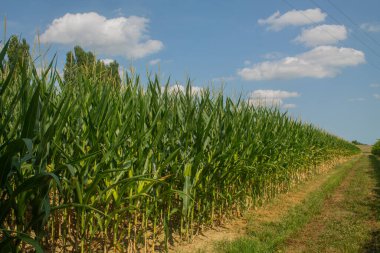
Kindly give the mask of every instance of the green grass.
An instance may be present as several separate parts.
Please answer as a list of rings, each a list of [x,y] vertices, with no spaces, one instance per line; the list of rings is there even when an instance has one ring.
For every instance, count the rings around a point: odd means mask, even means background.
[[[248,236],[228,243],[219,243],[215,246],[218,252],[283,252],[290,249],[297,250],[297,252],[378,252],[380,248],[380,207],[379,203],[380,193],[380,161],[373,155],[362,155],[360,158],[338,167],[321,188],[311,194],[300,204],[295,207],[284,217],[278,221],[262,224],[258,226],[249,226]],[[346,180],[345,185],[339,186],[349,172],[350,178]]]
[[[357,158],[336,168],[335,168],[333,173],[323,185],[317,190],[313,192],[300,204],[291,209],[285,216],[277,222],[270,222],[260,225],[260,227],[249,227],[248,236],[241,238],[231,242],[223,243],[216,245],[217,252],[276,252],[286,240],[297,232],[315,216],[321,211],[325,199],[332,194],[337,187],[338,187],[349,171],[357,162]]]
[[[379,156],[380,156],[380,140],[377,140],[375,144],[373,145],[371,150],[372,154]]]
[[[312,242],[309,242],[308,248],[308,252],[323,252],[329,249],[342,252],[377,252],[380,250],[379,225],[380,220],[378,215],[380,210],[378,202],[379,194],[378,189],[380,181],[379,173],[380,169],[380,164],[378,159],[374,155],[362,158],[354,177],[349,186],[345,188],[343,195],[343,201],[334,206],[330,207],[329,212],[332,214],[325,224],[325,228],[318,238]]]

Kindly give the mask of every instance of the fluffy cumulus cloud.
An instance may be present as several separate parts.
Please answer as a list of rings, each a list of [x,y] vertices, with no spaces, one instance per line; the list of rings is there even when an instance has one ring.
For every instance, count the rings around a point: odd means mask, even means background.
[[[259,19],[258,22],[261,25],[267,25],[269,30],[279,31],[280,30],[287,26],[299,26],[306,25],[323,22],[328,14],[322,12],[319,8],[315,9],[299,10],[292,10],[281,15],[279,11],[276,12],[269,17],[265,19]]]
[[[248,95],[248,103],[254,106],[267,106],[271,107],[273,106],[278,107],[282,107],[286,109],[288,109],[296,107],[295,104],[284,104],[284,99],[297,97],[301,95],[300,94],[296,92],[292,92],[279,90],[255,90]]]
[[[41,43],[56,43],[70,45],[79,45],[89,49],[94,50],[98,53],[109,55],[118,55],[133,59],[137,59],[159,51],[163,48],[163,43],[158,40],[151,40],[147,34],[147,28],[149,21],[147,18],[135,16],[125,17],[121,17],[109,19],[94,12],[82,13],[72,14],[68,13],[61,17],[54,20],[42,34],[40,37]]]
[[[361,29],[366,31],[369,32],[374,32],[372,33],[380,32],[380,23],[364,23],[360,25],[360,27]]]
[[[328,45],[335,44],[347,38],[347,28],[343,25],[320,25],[312,28],[304,29],[300,35],[294,41],[305,45],[311,47],[322,45]]]
[[[179,93],[186,93],[186,86],[179,84],[175,84],[168,87],[168,92],[172,94]],[[204,88],[197,86],[191,86],[191,93],[194,95],[200,95],[204,90]],[[165,89],[165,87],[161,87],[162,91],[166,90]]]
[[[115,60],[111,59],[105,58],[107,59],[100,59],[100,61],[104,63],[106,65],[108,65],[114,61]]]
[[[291,57],[286,57],[279,60],[261,62],[250,67],[246,67],[238,70],[238,75],[247,80],[255,80],[290,79],[301,78],[305,77],[318,78],[334,77],[340,72],[343,67],[354,66],[365,62],[365,57],[363,52],[350,48],[340,48],[332,46],[319,46],[307,52]]]

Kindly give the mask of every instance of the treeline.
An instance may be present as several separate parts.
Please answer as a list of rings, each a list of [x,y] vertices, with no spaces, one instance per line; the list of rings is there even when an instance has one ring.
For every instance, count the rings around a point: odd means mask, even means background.
[[[121,80],[119,73],[119,65],[117,61],[113,61],[107,64],[101,60],[97,60],[95,56],[92,52],[87,52],[83,50],[80,46],[75,46],[73,51],[68,52],[66,56],[66,61],[64,69],[64,80],[66,84],[77,84],[81,83],[84,79],[98,82],[103,83],[107,85],[120,86]],[[97,80],[91,80],[95,78]]]
[[[89,80],[93,82],[97,82],[118,87],[121,85],[121,78],[119,72],[119,63],[115,60],[109,62],[99,59],[97,59],[94,53],[90,51],[86,51],[79,46],[75,46],[71,51],[67,52],[66,59],[63,71],[63,80],[66,85],[77,85],[83,81],[83,79]],[[9,44],[7,52],[7,61],[10,68],[20,65],[27,67],[31,63],[29,62],[30,52],[30,47],[25,39],[20,39],[14,35],[9,38]]]

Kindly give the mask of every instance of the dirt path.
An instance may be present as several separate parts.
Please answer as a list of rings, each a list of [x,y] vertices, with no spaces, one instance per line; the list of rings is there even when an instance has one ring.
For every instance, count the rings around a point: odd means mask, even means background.
[[[334,164],[329,165],[329,168],[324,168],[324,170],[329,172],[318,175],[306,182],[301,184],[288,193],[280,195],[271,202],[254,210],[249,211],[245,216],[244,214],[245,219],[237,219],[230,221],[230,223],[218,228],[206,230],[202,234],[195,237],[191,243],[182,243],[170,248],[169,252],[216,252],[214,245],[222,241],[230,241],[247,235],[247,231],[250,231],[271,222],[280,220],[285,215],[293,208],[303,202],[308,195],[313,192],[326,182],[327,180],[337,172],[329,169],[338,163],[342,163],[348,159],[338,161]]]
[[[344,197],[344,193],[348,188],[356,176],[357,170],[351,170],[342,183],[330,198],[325,201],[322,212],[318,215],[309,223],[303,228],[301,232],[289,239],[286,244],[286,248],[285,252],[307,252],[307,247],[310,242],[314,242],[324,233],[325,227],[329,220],[333,219],[337,216],[344,218],[347,214],[345,210],[339,210],[338,206],[340,206],[345,199]]]
[[[358,163],[354,166],[338,188],[334,192],[330,197],[325,200],[321,212],[317,215],[297,233],[292,235],[285,243],[282,252],[380,252],[380,246],[379,197],[380,173],[379,175],[380,164],[378,159],[368,153],[368,150],[364,150],[363,155]]]

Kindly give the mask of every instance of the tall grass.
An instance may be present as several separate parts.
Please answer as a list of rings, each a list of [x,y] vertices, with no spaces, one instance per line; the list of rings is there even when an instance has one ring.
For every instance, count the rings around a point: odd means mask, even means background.
[[[27,243],[39,250],[41,245],[47,249],[54,251],[56,247],[69,250],[85,252],[92,250],[115,250],[126,251],[165,249],[175,233],[185,239],[191,237],[201,225],[211,225],[250,206],[258,205],[279,193],[284,191],[307,175],[315,173],[318,165],[342,156],[347,156],[359,151],[354,145],[313,126],[293,119],[276,109],[254,108],[243,100],[234,101],[222,94],[212,95],[208,89],[197,95],[192,94],[190,82],[185,92],[169,90],[168,85],[163,85],[158,78],[149,79],[146,85],[142,85],[138,76],[125,76],[122,88],[89,76],[77,76],[77,83],[65,84],[56,72],[52,62],[42,74],[38,74],[31,61],[25,65],[21,63],[11,70],[5,60],[6,45],[0,55],[1,66],[0,87],[0,187],[0,202],[1,247],[25,247]]]

